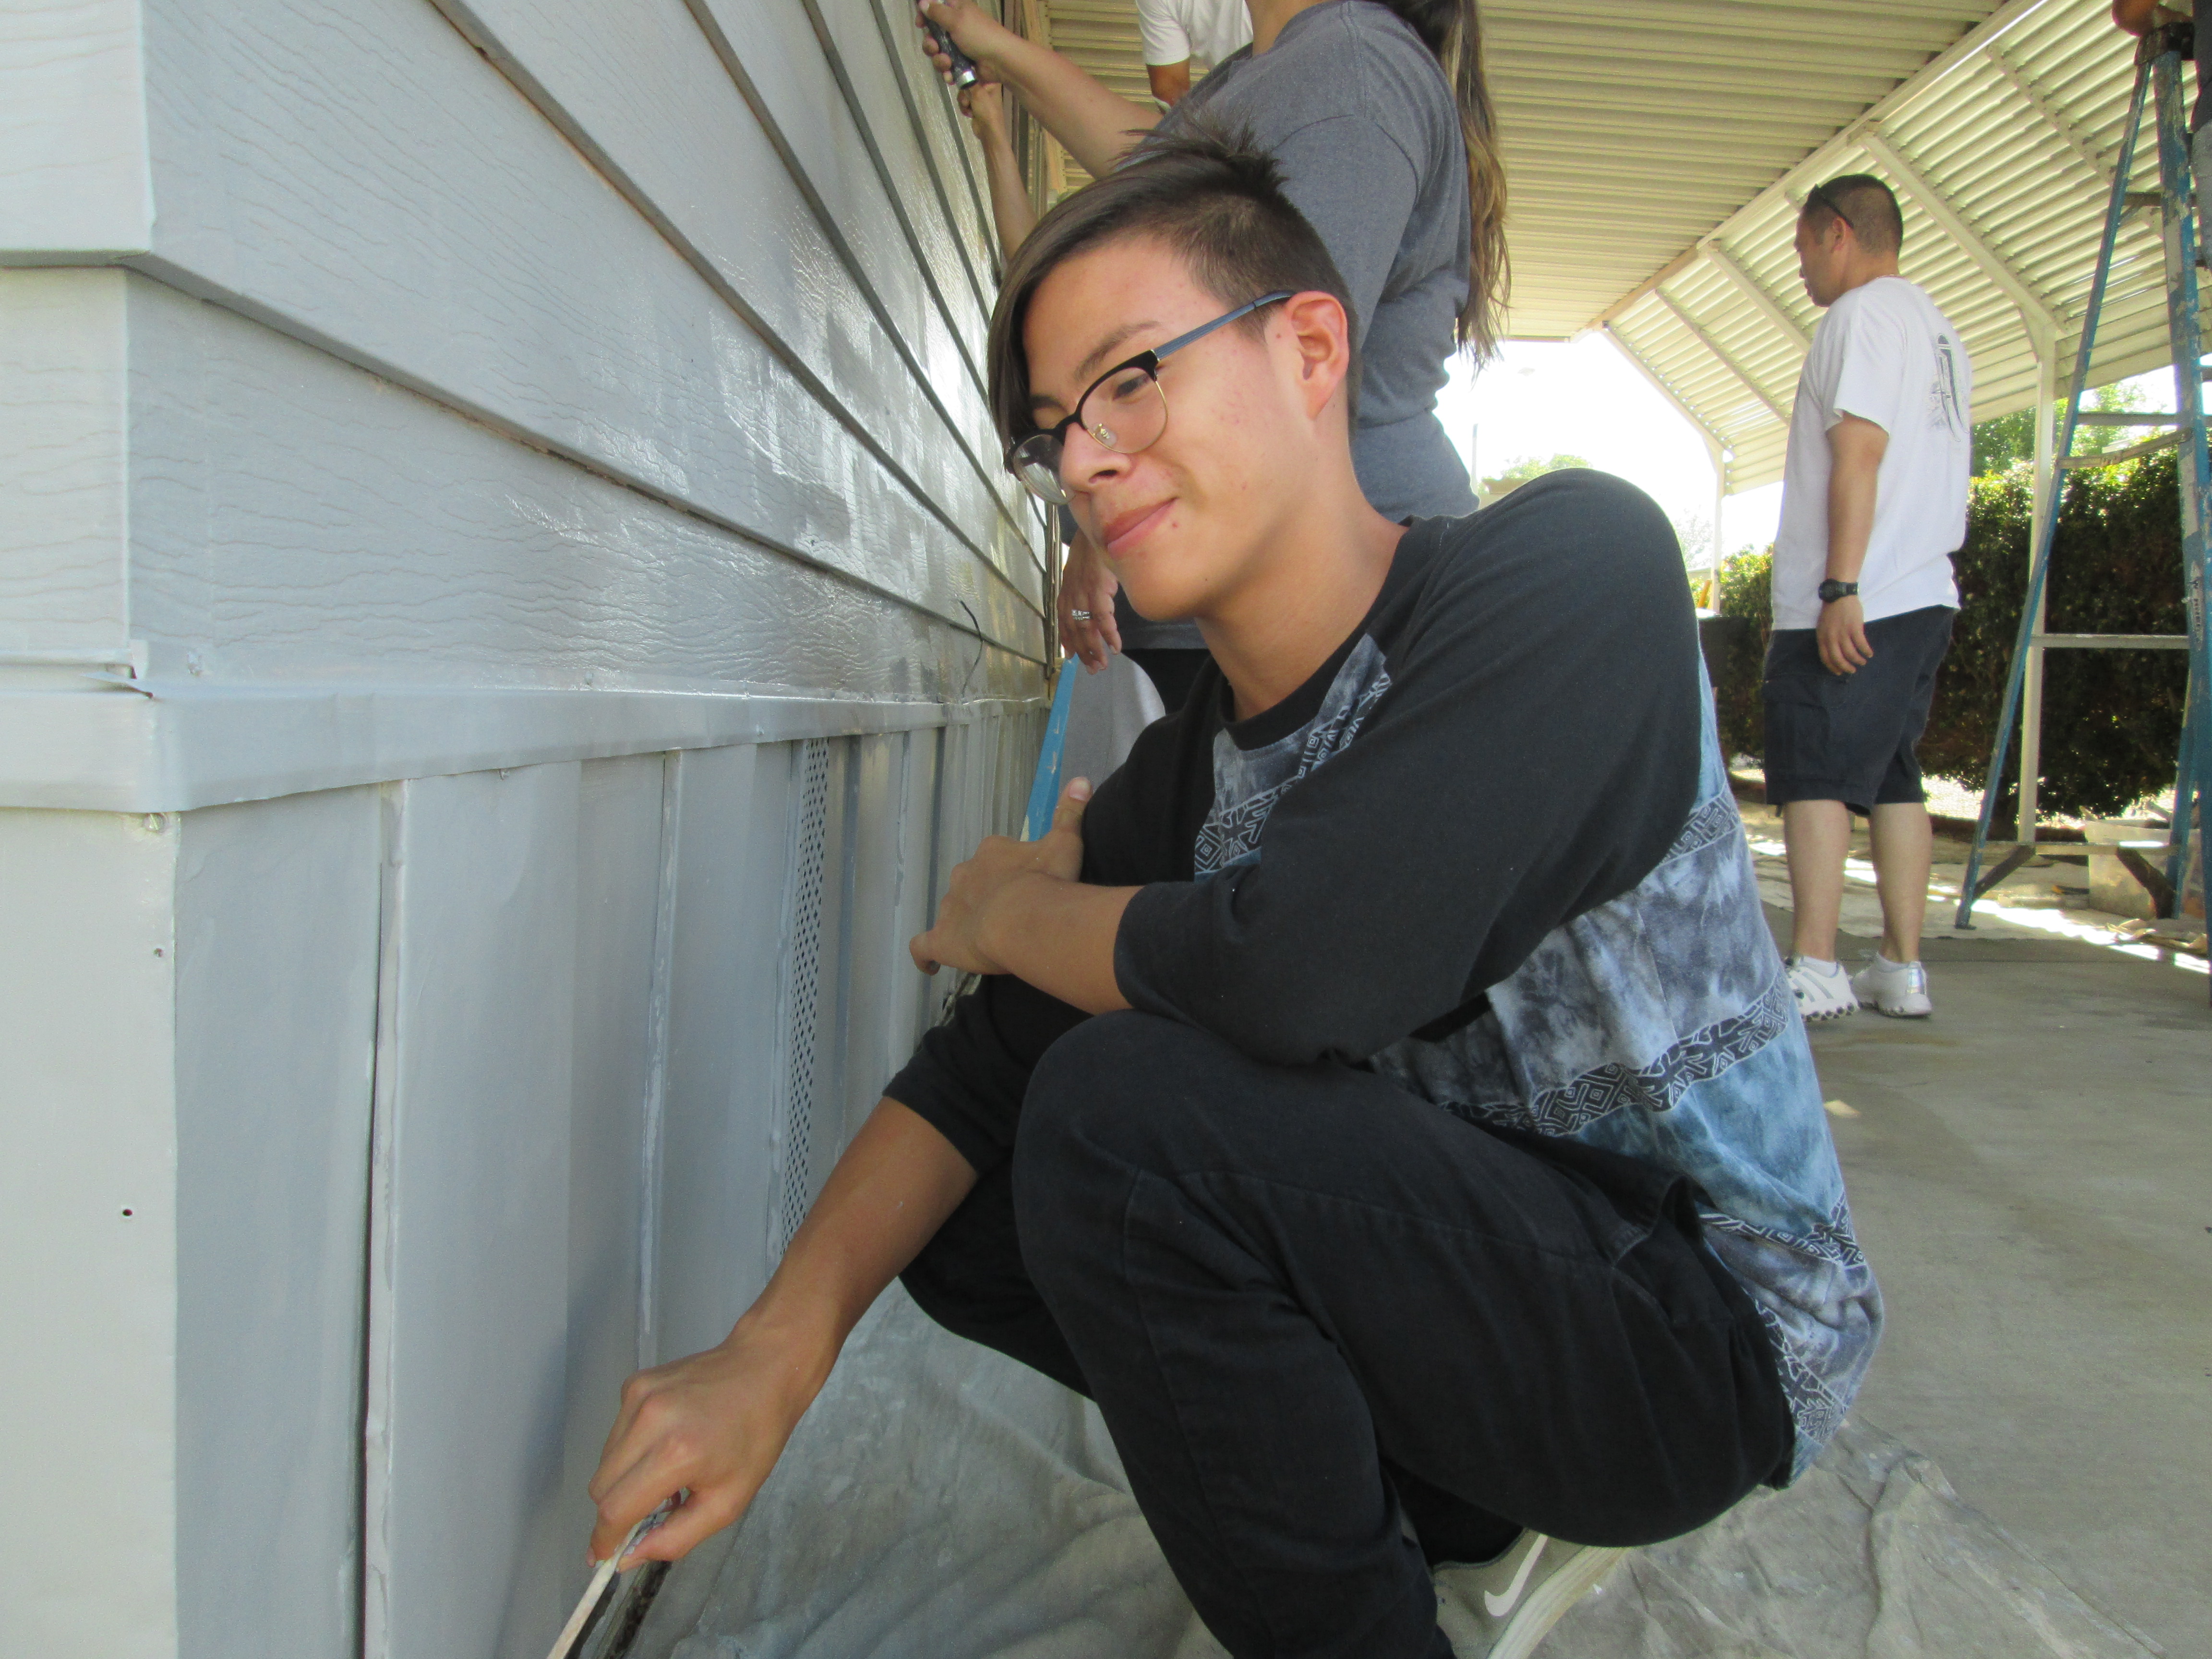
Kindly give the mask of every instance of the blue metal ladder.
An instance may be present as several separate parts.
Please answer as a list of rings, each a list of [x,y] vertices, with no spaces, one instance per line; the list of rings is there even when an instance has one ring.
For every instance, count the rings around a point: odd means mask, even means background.
[[[1968,930],[1975,902],[2041,849],[2058,847],[2078,854],[2076,844],[2033,842],[1992,842],[1990,833],[2033,650],[2049,648],[2186,648],[2190,661],[2189,689],[2168,841],[2114,848],[2127,867],[2158,896],[2161,913],[2177,914],[2184,894],[2192,830],[2202,857],[2206,842],[2206,809],[2212,797],[2212,678],[2207,651],[2208,526],[2212,526],[2212,455],[2208,455],[2202,343],[2198,322],[2197,230],[2194,216],[2189,129],[2183,114],[2182,58],[2171,35],[2162,31],[2145,37],[2106,216],[2100,252],[2084,318],[2049,498],[2044,504],[2021,624],[1954,925]],[[2182,637],[2051,634],[2041,630],[2047,573],[2062,501],[2063,471],[2085,465],[2109,465],[2176,445],[2188,634]],[[2154,94],[2170,336],[2176,386],[2176,413],[2162,416],[2085,415],[2081,408],[2123,215],[2136,204],[2127,188],[2146,101]],[[2076,428],[2083,423],[2173,425],[2174,432],[2103,456],[2073,456]],[[1985,875],[1980,872],[1984,853],[2003,853]],[[2163,872],[2152,862],[2163,853]]]

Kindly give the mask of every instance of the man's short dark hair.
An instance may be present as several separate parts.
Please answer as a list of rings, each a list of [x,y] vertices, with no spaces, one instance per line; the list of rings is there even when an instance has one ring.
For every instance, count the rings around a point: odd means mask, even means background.
[[[1802,213],[1818,230],[1829,219],[1838,219],[1849,225],[1860,245],[1872,254],[1893,254],[1901,251],[1904,227],[1900,207],[1890,187],[1874,174],[1844,174],[1812,188]]]
[[[1270,291],[1326,292],[1339,299],[1356,331],[1349,291],[1317,232],[1288,199],[1278,164],[1245,133],[1229,134],[1194,121],[1176,135],[1146,139],[1131,160],[1065,199],[1041,219],[1017,251],[1006,274],[991,324],[988,350],[989,404],[1000,440],[1009,447],[1035,429],[1023,330],[1029,305],[1043,278],[1068,258],[1096,247],[1132,238],[1155,239],[1182,257],[1196,283],[1231,309]],[[1346,384],[1348,412],[1355,409],[1358,364],[1356,343]],[[1233,325],[1256,337],[1267,326],[1264,311]]]

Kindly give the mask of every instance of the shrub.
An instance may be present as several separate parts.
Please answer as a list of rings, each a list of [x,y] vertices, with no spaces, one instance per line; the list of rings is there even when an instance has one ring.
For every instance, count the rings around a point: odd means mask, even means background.
[[[2044,811],[2107,817],[2172,786],[2185,701],[2186,653],[2173,651],[2060,651],[2046,653],[2039,799]],[[2184,632],[2175,456],[2170,452],[2130,464],[2068,474],[2047,588],[2047,626],[2051,632],[2173,634]],[[1963,604],[1919,755],[1927,773],[1978,789],[1984,781],[2027,587],[2033,484],[2031,469],[2018,465],[1972,481],[1966,541],[1954,560]],[[1769,615],[1770,559],[1755,554],[1735,558],[1723,572],[1722,611],[1756,619],[1733,650],[1721,707],[1723,740],[1732,751],[1759,752],[1764,732],[1757,682]],[[2018,745],[2014,741],[1996,817],[1999,829],[2008,835],[2017,799]]]
[[[2046,652],[2039,796],[2044,811],[2091,817],[2116,815],[2145,795],[2172,789],[2185,703],[2187,659],[2180,651],[2057,651]],[[2067,474],[2047,586],[2047,627],[2053,632],[2168,634],[2185,633],[2175,456],[2171,451],[2120,466]],[[1938,690],[1938,711],[1921,751],[1925,769],[1977,788],[1985,777],[2027,588],[2033,485],[2029,469],[2016,467],[1973,483],[1966,542],[1954,561],[1964,604]],[[2017,797],[2018,747],[2014,742],[1997,817],[2009,823]]]
[[[1759,552],[1744,550],[1733,556],[1721,570],[1719,611],[1723,616],[1743,619],[1747,625],[1735,631],[1729,641],[1717,697],[1719,730],[1723,747],[1730,757],[1740,752],[1759,757],[1763,751],[1763,708],[1760,691],[1765,653],[1771,621],[1771,548]]]

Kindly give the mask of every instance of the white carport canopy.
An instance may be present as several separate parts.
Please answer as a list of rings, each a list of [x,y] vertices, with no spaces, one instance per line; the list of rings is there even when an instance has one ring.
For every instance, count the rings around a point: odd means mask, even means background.
[[[1809,185],[1844,172],[1872,172],[1893,185],[1906,214],[1902,273],[1927,289],[1961,331],[1974,367],[1977,421],[2032,404],[2070,370],[2129,99],[2133,42],[2112,27],[2106,0],[1607,0],[1563,9],[1552,0],[1484,0],[1486,55],[1512,189],[1513,337],[1555,340],[1602,328],[1708,439],[1730,494],[1778,478],[1796,377],[1818,314],[1803,295],[1791,243],[1797,208]],[[2093,366],[2100,384],[2168,361],[2157,216],[2151,209],[2125,226]],[[1125,92],[1142,89],[1133,0],[1042,0],[1042,33]],[[2153,154],[2139,146],[2135,188],[2155,188]]]
[[[2112,28],[2106,0],[2013,0],[1967,33],[1643,280],[1581,323],[1606,330],[1723,453],[1729,492],[1778,478],[1796,374],[1817,316],[1797,279],[1792,240],[1797,210],[1809,185],[1843,172],[1871,172],[1895,188],[1906,216],[1902,274],[1925,288],[1960,330],[1975,369],[1974,418],[1983,420],[2028,405],[2070,371],[2094,270],[2133,76],[2132,41]],[[2093,362],[2093,380],[2101,383],[2169,361],[2158,217],[2153,208],[2124,224]],[[2155,189],[2154,149],[2139,143],[2133,186]],[[1872,12],[1875,8],[1803,5],[1771,10]],[[1887,9],[1908,27],[1919,7]],[[1680,9],[1717,14],[1737,9],[1700,5]],[[1717,34],[1711,45],[1717,60],[1728,46]],[[1872,35],[1881,25],[1856,19]]]

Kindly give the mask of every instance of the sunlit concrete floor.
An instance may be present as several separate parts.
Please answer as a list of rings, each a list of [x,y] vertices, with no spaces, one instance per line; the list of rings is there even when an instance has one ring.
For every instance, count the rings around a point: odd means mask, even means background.
[[[1987,1512],[2092,1603],[2179,1658],[2212,1653],[2212,1022],[2203,973],[2067,939],[1950,938],[1925,945],[1937,1014],[1926,1022],[1886,1019],[1869,1010],[1814,1030],[1824,1091],[1851,1113],[1832,1118],[1858,1229],[1886,1291],[1889,1325],[1858,1407],[1869,1420],[1936,1458],[1966,1501]],[[1845,935],[1838,954],[1856,966],[1875,940]],[[1789,912],[1769,906],[1786,951]]]

